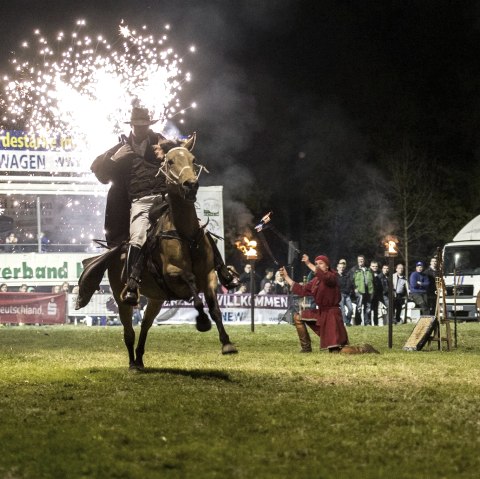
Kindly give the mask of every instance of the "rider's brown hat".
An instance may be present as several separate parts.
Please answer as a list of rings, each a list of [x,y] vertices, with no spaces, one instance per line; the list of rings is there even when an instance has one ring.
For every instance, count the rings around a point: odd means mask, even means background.
[[[124,122],[131,125],[146,126],[151,125],[159,121],[157,120],[151,120],[149,112],[147,108],[134,107],[131,113],[131,117],[130,121]]]

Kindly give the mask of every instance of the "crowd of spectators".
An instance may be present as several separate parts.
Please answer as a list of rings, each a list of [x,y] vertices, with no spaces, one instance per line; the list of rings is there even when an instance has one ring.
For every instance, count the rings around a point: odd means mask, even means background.
[[[418,309],[422,315],[435,314],[436,302],[436,287],[435,278],[437,274],[437,258],[432,258],[427,269],[422,261],[415,262],[415,270],[406,278],[404,265],[400,263],[395,265],[395,270],[390,278],[389,265],[373,260],[368,263],[364,255],[358,255],[355,265],[347,269],[347,263],[345,259],[340,259],[337,264],[336,270],[340,287],[341,295],[340,307],[345,325],[350,326],[354,325],[377,326],[382,325],[385,321],[389,305],[390,289],[392,289],[394,320],[395,324],[405,322],[405,315],[408,301],[414,303],[410,306]],[[270,294],[282,295],[291,293],[279,270],[269,267],[265,268],[262,276],[252,269],[252,264],[246,263],[242,273],[238,274],[240,285],[235,291],[219,290],[223,293],[251,294],[251,288],[253,284],[255,294],[265,295]],[[314,273],[310,273],[304,280],[309,281]]]
[[[82,243],[78,243],[74,242],[70,243],[63,243],[51,241],[46,233],[41,232],[37,240],[32,234],[22,239],[15,232],[11,232],[4,236],[0,236],[0,252],[9,253],[23,253],[38,252],[42,253],[51,252],[97,252],[97,246],[94,242]]]

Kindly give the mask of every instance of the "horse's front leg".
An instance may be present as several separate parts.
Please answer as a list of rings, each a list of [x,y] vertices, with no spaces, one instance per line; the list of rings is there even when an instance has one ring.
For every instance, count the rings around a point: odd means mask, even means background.
[[[119,315],[121,322],[123,326],[124,337],[124,341],[128,352],[129,358],[129,366],[131,369],[135,367],[135,358],[134,351],[135,337],[135,333],[132,322],[132,318],[133,310],[132,306],[127,305],[123,303],[118,299],[116,299],[119,311]]]
[[[193,298],[193,304],[198,313],[196,320],[196,329],[201,332],[205,332],[211,330],[211,323],[210,319],[204,310],[204,306],[203,302],[198,293],[198,289],[196,284],[195,277],[193,273],[187,272],[183,272],[182,276],[189,288],[191,294]]]
[[[209,277],[209,285],[205,293],[205,297],[209,310],[210,315],[216,325],[222,346],[222,354],[233,354],[238,352],[237,348],[230,342],[230,339],[224,327],[220,310],[216,294],[216,290],[217,280],[214,272]]]
[[[191,262],[186,260],[189,256],[189,250],[180,242],[176,241],[172,243],[163,242],[162,244],[168,252],[162,260],[164,265],[164,275],[171,290],[177,293],[178,297],[193,297],[193,304],[198,313],[196,320],[196,327],[198,331],[205,332],[211,330],[211,322],[208,316],[204,311],[203,303],[198,293],[195,277],[191,270],[192,268]],[[169,252],[168,247],[171,248]]]
[[[180,283],[183,288],[187,287],[190,296],[193,297],[193,304],[198,313],[196,320],[196,329],[201,332],[205,332],[211,330],[211,322],[208,316],[205,312],[203,302],[198,293],[198,289],[196,283],[194,274],[184,269],[177,268],[170,264],[167,269],[169,277],[169,281],[173,282],[173,280],[180,281]]]
[[[143,356],[145,351],[145,346],[148,332],[152,325],[154,320],[158,314],[163,304],[163,300],[157,300],[149,299],[146,307],[142,321],[141,326],[138,342],[135,352],[135,358],[134,365],[137,369],[144,370]]]

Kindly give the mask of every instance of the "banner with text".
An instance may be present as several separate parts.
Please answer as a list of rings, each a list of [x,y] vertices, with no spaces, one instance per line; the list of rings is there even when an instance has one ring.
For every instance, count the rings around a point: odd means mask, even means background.
[[[76,145],[71,137],[57,136],[47,136],[35,134],[30,134],[17,130],[0,132],[0,171],[27,172],[63,172],[88,173],[91,156],[79,151],[75,151]]]
[[[0,323],[31,324],[61,324],[65,323],[66,315],[66,297],[65,293],[57,294],[25,293],[0,293]]]
[[[289,308],[296,304],[294,297],[287,295],[254,295],[254,319],[256,324],[277,324],[283,321],[292,322],[288,315]],[[224,323],[251,324],[251,294],[218,294],[217,298]],[[75,311],[76,295],[70,294],[68,299],[69,303],[68,314],[73,317],[118,317],[118,309],[111,295],[103,294],[94,294],[88,305]],[[191,303],[186,301],[166,301],[155,320],[155,324],[172,324],[195,323],[197,312]],[[204,302],[205,311],[208,312],[208,308]]]
[[[257,324],[269,324],[273,323],[277,324],[283,321],[288,322],[287,313],[289,307],[293,305],[293,298],[288,295],[255,295],[253,312],[254,316],[254,322]],[[217,296],[224,323],[250,324],[252,312],[250,294],[222,294]],[[192,304],[184,301],[170,301],[165,303],[155,321],[162,324],[194,323],[197,313]],[[209,310],[205,305],[205,311]]]
[[[30,286],[51,285],[58,284],[67,281],[71,284],[76,284],[83,270],[82,260],[88,257],[94,256],[94,254],[82,253],[28,253],[24,254],[10,253],[10,254],[0,254],[0,282],[5,283],[9,286],[18,286],[25,283]]]

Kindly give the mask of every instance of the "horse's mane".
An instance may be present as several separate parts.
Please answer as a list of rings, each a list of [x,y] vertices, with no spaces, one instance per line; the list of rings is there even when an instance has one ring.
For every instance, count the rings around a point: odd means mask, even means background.
[[[180,140],[170,140],[167,139],[160,141],[159,145],[165,154],[173,148],[180,146],[181,146],[181,144]]]

